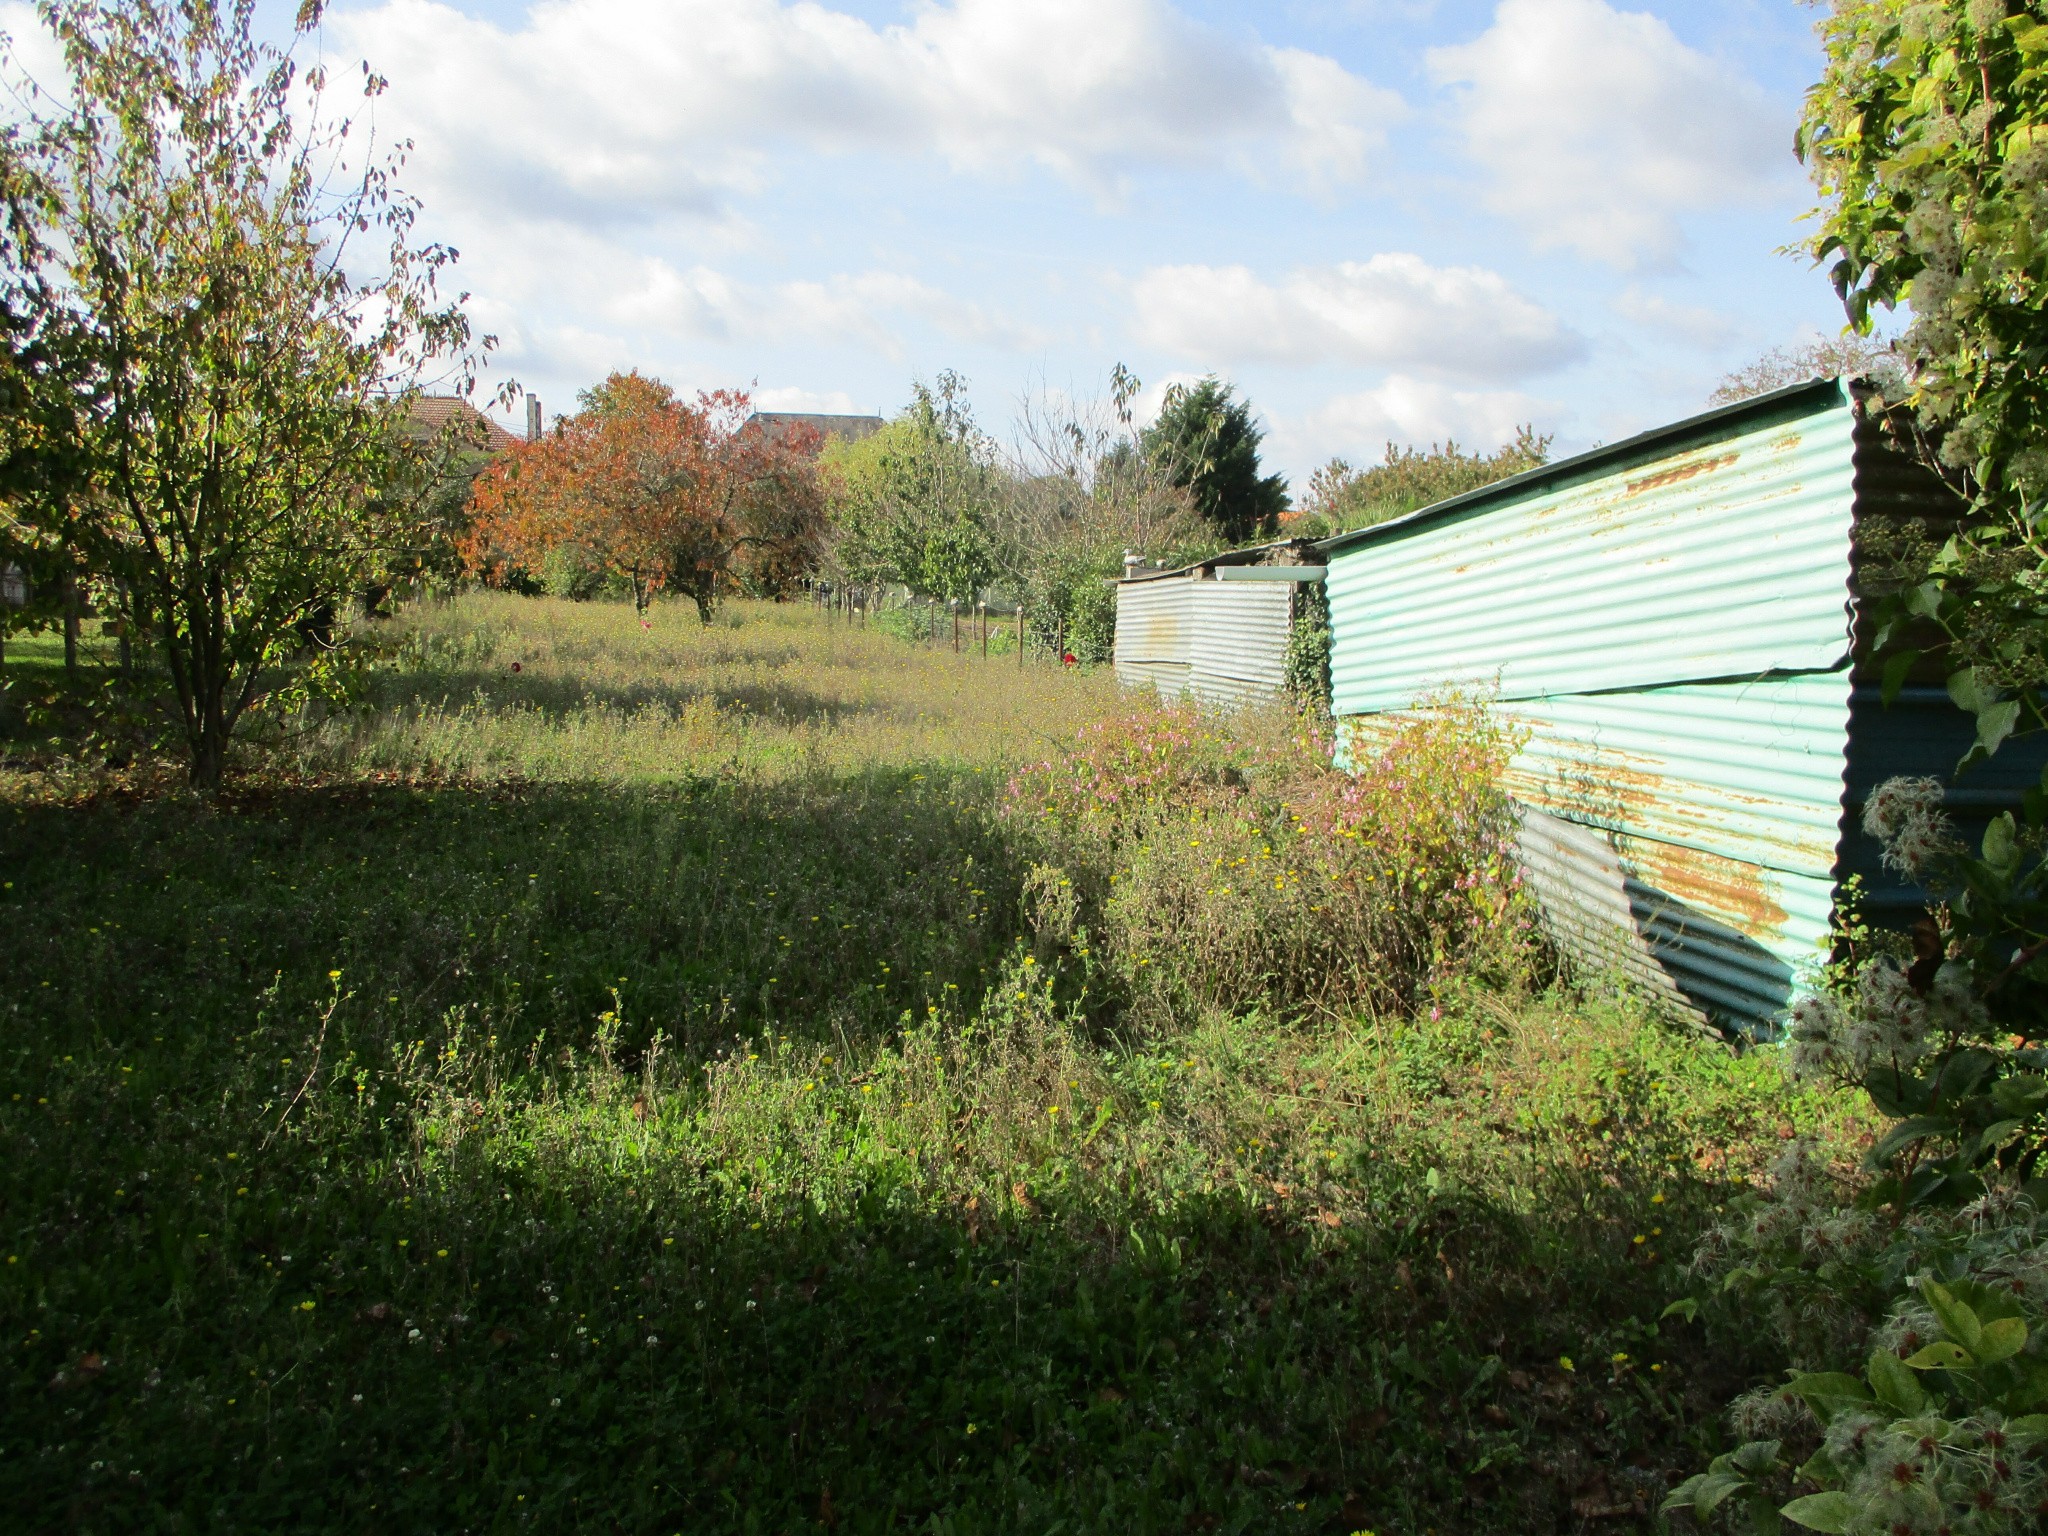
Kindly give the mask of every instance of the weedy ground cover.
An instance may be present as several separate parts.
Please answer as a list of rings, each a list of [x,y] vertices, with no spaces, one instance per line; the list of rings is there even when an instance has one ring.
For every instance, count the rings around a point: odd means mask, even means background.
[[[683,612],[479,597],[408,618],[358,712],[299,727],[212,804],[17,744],[0,801],[0,1338],[0,1511],[15,1530],[1456,1531],[1644,1528],[1669,1479],[1716,1443],[1718,1405],[1773,1366],[1741,1332],[1662,1321],[1695,1233],[1788,1134],[1843,1146],[1863,1132],[1841,1098],[1661,1028],[1624,1000],[1547,989],[1520,951],[1498,848],[1452,836],[1468,741],[1417,745],[1429,818],[1318,777],[1291,721],[1245,719],[1221,730],[1116,698],[1105,677],[922,650],[797,609],[749,608],[709,631]],[[1342,898],[1403,909],[1356,934],[1380,958],[1344,993],[1278,984],[1315,955],[1314,909]],[[1075,782],[1168,749],[1182,753],[1118,812]],[[1277,925],[1298,937],[1251,965],[1224,963],[1234,935]]]

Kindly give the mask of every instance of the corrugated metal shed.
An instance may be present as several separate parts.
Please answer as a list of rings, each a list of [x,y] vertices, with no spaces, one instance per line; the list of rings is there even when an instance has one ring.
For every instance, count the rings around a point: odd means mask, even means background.
[[[1853,827],[1868,787],[1894,772],[1949,773],[1968,738],[1968,721],[1934,689],[1886,712],[1852,671],[1854,533],[1860,517],[1954,515],[1936,480],[1885,449],[1843,385],[1830,379],[1785,390],[1518,477],[1328,544],[1334,709],[1354,734],[1451,688],[1489,693],[1527,736],[1509,777],[1522,811],[1522,859],[1556,937],[1584,963],[1619,968],[1696,1018],[1748,1028],[1770,1023],[1824,958],[1839,881],[1852,870],[1904,900]],[[2001,769],[2017,783],[2040,773],[2037,751]],[[2012,788],[1984,780],[1993,801]]]
[[[1232,708],[1277,697],[1284,689],[1286,655],[1299,585],[1323,578],[1324,568],[1293,563],[1307,546],[1298,540],[1228,554],[1174,571],[1148,573],[1118,582],[1115,660],[1117,679],[1126,685],[1155,687],[1167,699],[1190,696],[1209,707]]]
[[[1195,620],[1191,640],[1190,690],[1201,703],[1227,708],[1277,697],[1284,690],[1286,653],[1292,626],[1294,581],[1219,579],[1182,583],[1193,591]]]
[[[1118,681],[1127,686],[1153,686],[1164,698],[1177,699],[1186,689],[1191,669],[1194,584],[1185,580],[1119,583],[1114,644],[1114,664]]]

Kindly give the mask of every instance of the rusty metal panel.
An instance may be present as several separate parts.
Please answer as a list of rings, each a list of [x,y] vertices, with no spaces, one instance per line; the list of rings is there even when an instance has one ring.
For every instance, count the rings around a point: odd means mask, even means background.
[[[1211,580],[1189,582],[1193,589],[1190,692],[1205,705],[1227,708],[1276,699],[1284,689],[1286,652],[1290,634],[1294,583],[1281,580]]]
[[[1506,703],[1499,712],[1528,733],[1510,779],[1518,799],[1574,821],[1774,870],[1825,878],[1833,870],[1839,838],[1851,689],[1847,672],[1826,673]]]
[[[1801,416],[1717,417],[1722,435],[1687,441],[1661,458],[1589,455],[1573,475],[1465,498],[1455,515],[1418,515],[1332,547],[1328,581],[1334,635],[1333,706],[1340,715],[1403,707],[1446,687],[1486,688],[1509,700],[1838,667],[1849,653],[1849,551],[1855,504],[1853,411],[1840,389],[1801,396]]]
[[[1773,1021],[1826,956],[1835,886],[1852,688],[1846,670],[1828,673],[1503,703],[1497,713],[1524,737],[1506,778],[1521,810],[1523,864],[1554,940],[1586,971],[1618,970],[1697,1021],[1751,1028]],[[1352,741],[1378,735],[1405,711],[1344,721],[1346,760],[1357,753]]]
[[[1798,985],[1822,956],[1817,948],[1760,944],[1752,934],[1719,921],[1653,883],[1662,872],[1624,851],[1625,841],[1526,806],[1521,810],[1518,847],[1524,874],[1537,897],[1543,926],[1584,976],[1620,975],[1672,1012],[1700,1025],[1751,1027],[1777,1017]],[[1803,877],[1780,877],[1776,899],[1799,911],[1798,926],[1825,936],[1832,884]]]
[[[1178,699],[1187,688],[1191,667],[1194,582],[1182,579],[1118,583],[1114,659],[1117,680],[1126,686],[1156,688],[1163,698]]]
[[[1852,689],[1847,671],[1522,702],[1501,707],[1528,734],[1509,774],[1511,790],[1532,813],[1576,828],[1582,842],[1608,850],[1598,889],[1622,889],[1631,920],[1606,947],[1565,945],[1583,963],[1604,964],[1617,942],[1638,962],[1631,974],[1653,967],[1652,991],[1680,996],[1689,1012],[1717,1023],[1753,1028],[1775,1020],[1825,959],[1834,903]],[[1574,904],[1532,854],[1525,820],[1524,862],[1548,912],[1571,911]]]
[[[1847,391],[1819,383],[1683,423],[1329,545],[1335,704],[1350,737],[1450,687],[1487,694],[1525,737],[1508,776],[1520,810],[1522,860],[1553,935],[1583,967],[1620,972],[1693,1018],[1746,1028],[1770,1023],[1824,959],[1835,897],[1850,730],[1852,536],[1858,511],[1859,436]]]

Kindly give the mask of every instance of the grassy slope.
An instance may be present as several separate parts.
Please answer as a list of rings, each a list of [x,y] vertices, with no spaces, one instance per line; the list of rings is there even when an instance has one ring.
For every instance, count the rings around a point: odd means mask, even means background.
[[[0,801],[0,911],[9,957],[0,1017],[1,1521],[22,1530],[1448,1530],[1628,1528],[1742,1374],[1769,1364],[1656,1316],[1682,1288],[1683,1237],[1784,1131],[1841,1132],[1828,1101],[1790,1097],[1770,1062],[1699,1050],[1611,1004],[1450,996],[1437,1019],[1317,1027],[1221,1018],[1174,1039],[1081,1038],[1031,986],[1017,899],[1027,854],[993,808],[1004,765],[1113,705],[1105,680],[923,653],[777,609],[707,632],[667,610],[645,631],[620,609],[480,600],[428,615],[368,721],[327,726],[218,808],[17,772]]]

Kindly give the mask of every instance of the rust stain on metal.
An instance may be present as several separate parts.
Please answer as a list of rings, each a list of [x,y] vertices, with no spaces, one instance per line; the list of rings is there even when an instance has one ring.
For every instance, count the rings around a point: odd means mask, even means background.
[[[1652,833],[1661,839],[1676,837],[1709,840],[1729,828],[1724,807],[1753,807],[1765,811],[1776,803],[1770,796],[1748,794],[1728,786],[1715,790],[1713,801],[1703,801],[1699,786],[1672,779],[1664,761],[1608,747],[1563,764],[1544,766],[1519,760],[1511,764],[1504,781],[1513,795],[1567,820],[1619,833]],[[1747,839],[1798,865],[1827,867],[1835,857],[1834,841],[1828,833],[1751,818],[1741,823]]]
[[[1715,457],[1677,466],[1627,483],[1623,492],[1624,498],[1631,498],[1641,493],[1674,484],[1735,464],[1741,456],[1736,452],[1729,452]]]
[[[1768,892],[1759,866],[1700,851],[1638,838],[1630,840],[1632,858],[1645,882],[1689,905],[1726,920],[1752,938],[1764,938],[1780,930],[1790,915]]]

